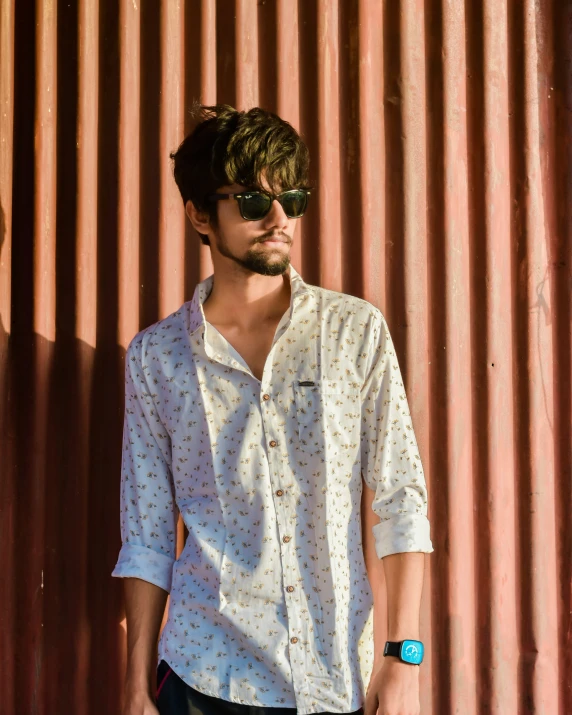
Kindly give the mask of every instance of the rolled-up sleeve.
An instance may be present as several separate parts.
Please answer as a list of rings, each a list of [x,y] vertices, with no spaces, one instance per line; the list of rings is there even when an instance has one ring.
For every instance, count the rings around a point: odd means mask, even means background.
[[[170,593],[172,571],[175,560],[176,530],[177,513],[171,467],[171,451],[170,438],[157,413],[152,392],[142,366],[143,334],[138,334],[131,342],[126,352],[125,365],[125,407],[122,452],[120,501],[122,546],[112,577],[136,577],[154,584]]]
[[[400,370],[393,343],[386,323],[381,312],[377,311],[371,324],[369,338],[370,368],[362,389],[361,465],[363,477],[368,487],[376,492],[372,506],[381,521],[373,527],[376,551],[379,559],[394,553],[411,552],[434,552],[430,536],[430,525],[427,515],[427,492],[425,478]]]

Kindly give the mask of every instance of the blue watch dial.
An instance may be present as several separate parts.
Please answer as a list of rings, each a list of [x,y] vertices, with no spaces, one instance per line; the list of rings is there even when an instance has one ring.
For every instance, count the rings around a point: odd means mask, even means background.
[[[400,658],[405,661],[412,664],[419,664],[422,662],[424,653],[424,647],[422,642],[414,640],[404,640],[401,645]]]

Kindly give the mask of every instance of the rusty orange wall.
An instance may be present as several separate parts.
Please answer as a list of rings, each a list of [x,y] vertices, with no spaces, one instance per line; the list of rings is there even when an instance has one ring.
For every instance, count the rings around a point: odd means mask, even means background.
[[[211,272],[210,256],[186,222],[167,156],[188,130],[188,109],[194,99],[274,109],[300,129],[309,144],[318,191],[293,248],[293,262],[306,281],[366,298],[384,311],[398,349],[427,476],[434,552],[428,559],[421,622],[428,655],[421,669],[422,715],[572,714],[571,254],[572,240],[572,1],[568,0],[131,0],[0,1],[0,423],[1,444],[0,519],[0,713],[7,714],[117,713],[124,663],[124,617],[120,582],[109,577],[120,547],[118,510],[124,350],[134,333],[190,300],[195,283]]]

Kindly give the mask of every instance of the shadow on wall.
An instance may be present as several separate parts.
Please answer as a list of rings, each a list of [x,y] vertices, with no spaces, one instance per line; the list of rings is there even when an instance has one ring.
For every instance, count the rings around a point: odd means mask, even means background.
[[[76,146],[77,108],[77,9],[62,5],[58,25],[58,44],[69,61],[58,64],[57,166],[55,220],[55,275],[46,278],[55,282],[55,337],[37,333],[38,317],[52,308],[41,303],[47,287],[38,283],[34,258],[38,242],[44,240],[42,217],[35,215],[36,174],[43,170],[36,157],[35,108],[35,19],[33,13],[17,12],[15,32],[15,65],[19,70],[14,115],[11,288],[11,328],[0,324],[0,532],[2,575],[0,582],[0,663],[3,675],[0,699],[0,713],[71,713],[75,715],[118,714],[123,681],[125,640],[122,581],[110,577],[120,549],[119,493],[123,408],[124,349],[117,345],[118,304],[117,231],[117,131],[118,75],[102,65],[101,72],[106,89],[100,108],[99,172],[94,194],[97,198],[96,312],[96,348],[77,338],[78,247],[77,238],[78,155]],[[111,20],[103,18],[104,46],[117,43],[116,18],[110,10]],[[2,205],[0,241],[3,245],[8,206]],[[105,62],[112,64],[117,53],[101,52]]]
[[[0,324],[0,452],[2,456],[2,478],[0,482],[0,537],[2,548],[3,577],[0,581],[0,647],[5,684],[0,690],[0,712],[85,713],[117,713],[124,670],[125,632],[121,624],[124,618],[121,580],[110,577],[120,548],[119,519],[119,487],[123,412],[123,349],[103,339],[96,349],[57,326],[55,343],[32,331],[32,273],[27,278],[27,297],[24,301],[21,286],[12,308],[12,335]],[[15,249],[15,273],[22,255]],[[0,241],[5,237],[3,220]]]
[[[97,176],[94,184],[79,186],[80,162],[87,161],[80,151],[78,9],[75,3],[57,2],[57,67],[37,63],[37,14],[16,3],[14,29],[14,66],[18,68],[17,90],[14,94],[12,205],[2,207],[11,220],[12,250],[11,327],[0,326],[0,534],[2,574],[0,581],[0,661],[3,683],[0,689],[0,714],[27,713],[89,715],[118,714],[124,673],[125,640],[122,580],[110,577],[120,549],[119,495],[124,396],[124,348],[117,345],[119,293],[119,74],[119,16],[115,4],[104,0],[98,4],[99,27],[97,136],[80,137],[97,144]],[[160,191],[156,142],[159,131],[160,91],[160,7],[150,4],[141,20],[144,49],[140,157],[141,181],[132,188],[140,208],[140,285],[133,286],[141,327],[157,320],[158,198]],[[95,306],[88,306],[89,316],[78,314],[80,241],[88,224],[96,233],[88,280],[95,281]],[[40,70],[56,74],[57,108],[55,126],[42,122],[36,102]],[[35,258],[41,240],[53,246],[55,269],[40,286]],[[37,334],[42,311],[55,312],[55,334]],[[78,326],[95,319],[93,346],[78,338]],[[197,240],[189,253],[189,286],[194,285],[199,247]],[[47,160],[37,147],[48,134],[56,155]],[[79,216],[78,195],[88,193],[89,216]],[[49,192],[38,200],[36,193],[40,174]],[[55,290],[55,307],[41,304],[46,292]],[[45,215],[35,215],[44,205],[54,194],[56,202]]]

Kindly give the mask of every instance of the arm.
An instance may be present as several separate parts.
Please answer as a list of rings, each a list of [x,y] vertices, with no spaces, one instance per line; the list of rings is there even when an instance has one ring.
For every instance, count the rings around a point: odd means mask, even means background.
[[[157,641],[168,594],[170,590],[175,553],[177,511],[171,465],[171,449],[170,438],[160,419],[157,409],[161,395],[154,392],[154,383],[146,363],[144,337],[141,333],[133,339],[126,353],[125,366],[125,407],[121,488],[121,526],[122,546],[112,576],[124,578],[128,648],[124,715],[156,715],[157,711],[153,704],[155,688],[153,673],[156,662]]]
[[[130,712],[128,704],[134,704],[138,701],[153,700],[155,691],[156,649],[161,623],[168,595],[163,589],[138,578],[125,578],[124,583],[127,629],[127,667],[125,688],[127,712]]]
[[[424,553],[398,553],[389,555],[382,559],[377,556],[373,534],[373,526],[380,521],[371,507],[376,493],[363,482],[362,503],[362,525],[364,558],[373,598],[374,672],[384,663],[383,651],[386,640],[397,641],[409,638],[419,640],[419,616],[423,583]],[[383,622],[386,609],[388,622]],[[398,659],[388,656],[392,660]]]
[[[420,604],[423,581],[424,553],[397,553],[387,556],[383,559],[387,588],[387,608],[389,628],[387,640],[394,641],[409,639],[419,639],[419,624]],[[375,656],[371,679],[368,687],[364,711],[364,715],[374,715],[379,712],[389,715],[404,713],[408,715],[420,715],[419,688],[419,666],[403,663],[397,657],[383,656],[381,648],[382,634],[374,632],[374,640],[378,645]],[[376,604],[374,598],[374,631],[381,621],[379,609],[376,614]],[[379,585],[373,577],[372,589]]]
[[[388,609],[388,636],[387,640],[396,641],[411,639],[419,640],[419,625],[420,607],[423,583],[424,563],[425,557],[423,553],[397,553],[384,557],[383,564],[386,577]],[[386,657],[398,661],[398,658]]]
[[[372,493],[366,512],[373,511],[377,517],[370,528],[373,533],[376,554],[380,560],[392,554],[411,552],[431,553],[433,549],[430,537],[430,525],[427,516],[427,491],[423,469],[400,370],[392,340],[383,317],[379,314],[368,335],[370,358],[370,366],[362,390],[361,471],[366,485]]]
[[[362,500],[364,535],[364,556],[374,602],[374,664],[365,704],[365,715],[374,715],[378,708],[388,715],[419,712],[419,667],[403,663],[398,658],[382,656],[385,640],[419,639],[419,619],[424,567],[424,554],[433,552],[427,515],[427,493],[423,471],[398,362],[389,332],[382,316],[378,314],[368,338],[373,347],[368,374],[362,389],[362,408],[361,459],[364,484]],[[382,622],[387,605],[388,625]]]

